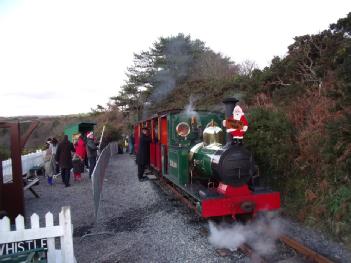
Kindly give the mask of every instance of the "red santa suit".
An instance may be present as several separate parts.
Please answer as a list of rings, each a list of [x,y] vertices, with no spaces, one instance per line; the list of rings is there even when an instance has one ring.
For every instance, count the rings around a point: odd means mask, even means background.
[[[241,129],[237,129],[229,128],[226,130],[228,134],[230,132],[233,137],[233,139],[243,139],[244,136],[248,128],[248,122],[240,106],[236,105],[233,111],[233,115],[231,116],[230,116],[228,120],[234,120],[239,121],[242,123],[242,127]],[[226,128],[226,121],[224,121],[223,124]]]

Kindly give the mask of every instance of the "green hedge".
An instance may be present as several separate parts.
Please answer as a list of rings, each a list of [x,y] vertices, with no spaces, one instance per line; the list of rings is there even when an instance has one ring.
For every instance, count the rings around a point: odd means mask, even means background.
[[[245,138],[245,142],[248,147],[254,153],[256,161],[260,169],[260,173],[265,181],[276,186],[279,186],[279,181],[289,173],[292,166],[292,161],[296,152],[296,147],[293,141],[293,127],[283,113],[275,110],[260,108],[251,108],[248,114],[249,129]]]

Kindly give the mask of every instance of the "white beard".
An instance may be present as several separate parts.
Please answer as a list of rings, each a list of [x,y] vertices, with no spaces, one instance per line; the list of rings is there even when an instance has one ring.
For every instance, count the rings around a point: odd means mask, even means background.
[[[239,113],[234,113],[233,115],[233,119],[236,120],[238,120],[238,122],[241,118],[243,114],[241,113],[237,114]]]

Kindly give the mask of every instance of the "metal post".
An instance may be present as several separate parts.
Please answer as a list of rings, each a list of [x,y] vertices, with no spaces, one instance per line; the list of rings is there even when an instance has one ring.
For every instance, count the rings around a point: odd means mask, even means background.
[[[104,124],[102,131],[98,147],[98,155],[100,155],[101,151],[101,146],[104,134],[105,129],[105,125]]]

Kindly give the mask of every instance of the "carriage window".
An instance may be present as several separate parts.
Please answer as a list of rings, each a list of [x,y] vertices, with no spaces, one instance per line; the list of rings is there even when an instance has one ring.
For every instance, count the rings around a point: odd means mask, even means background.
[[[188,136],[190,132],[190,128],[189,124],[185,122],[183,122],[179,123],[176,127],[176,131],[179,136],[184,137]]]

